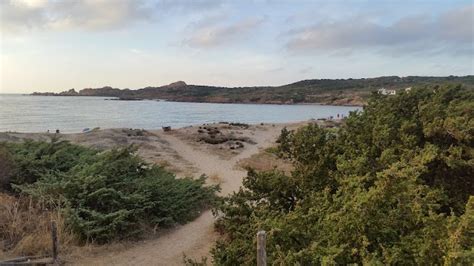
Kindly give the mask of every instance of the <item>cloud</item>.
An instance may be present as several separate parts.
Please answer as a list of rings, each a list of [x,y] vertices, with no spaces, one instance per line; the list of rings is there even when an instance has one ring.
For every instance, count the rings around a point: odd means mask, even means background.
[[[22,31],[22,30],[34,28],[44,24],[47,20],[43,11],[45,3],[39,4],[34,2],[22,1],[15,1],[0,1],[0,28],[3,33],[14,33]]]
[[[78,28],[90,30],[102,30],[122,27],[128,23],[142,21],[151,20],[153,13],[153,8],[149,6],[143,1],[121,0],[85,0],[81,1],[59,1],[50,6],[49,12],[53,14],[49,26],[54,29],[71,29]]]
[[[263,23],[264,19],[259,17],[248,18],[231,23],[222,24],[221,21],[217,21],[219,17],[212,17],[197,22],[193,24],[190,36],[183,41],[186,44],[193,47],[204,48],[213,47],[234,42],[246,37],[250,32]]]
[[[188,0],[160,0],[156,2],[156,6],[159,10],[164,11],[177,11],[186,12],[190,11],[194,12],[199,11],[206,11],[218,8],[224,4],[225,0],[196,0],[192,1]]]
[[[382,52],[433,52],[447,50],[453,53],[468,52],[473,53],[474,33],[473,25],[474,15],[474,5],[448,11],[436,17],[425,15],[412,16],[404,17],[392,23],[384,24],[370,18],[353,18],[331,22],[323,22],[307,27],[292,29],[285,34],[287,41],[286,47],[292,52],[305,53],[321,52],[346,53],[357,50],[370,49],[377,49]]]
[[[447,39],[448,38],[456,41],[463,42],[469,42],[472,44],[474,41],[474,4],[466,7],[449,11],[440,16],[438,25],[440,29],[439,33],[441,38]]]
[[[31,29],[56,30],[82,29],[89,30],[103,30],[121,27],[131,22],[150,20],[152,17],[154,7],[145,1],[137,0],[97,0],[63,1],[30,0],[5,0],[0,2],[1,16],[0,21],[2,25],[1,30],[5,33],[21,33]]]
[[[30,30],[70,30],[79,29],[91,31],[116,29],[125,27],[133,23],[140,22],[150,22],[162,17],[166,14],[184,11],[195,12],[204,12],[221,6],[223,0],[196,0],[198,1],[170,0],[67,0],[63,1],[49,0],[0,0],[0,28],[2,33],[11,34],[15,34],[24,33]]]

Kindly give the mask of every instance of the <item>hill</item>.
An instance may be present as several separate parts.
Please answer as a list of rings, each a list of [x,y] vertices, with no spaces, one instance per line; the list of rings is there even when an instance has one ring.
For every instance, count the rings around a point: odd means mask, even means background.
[[[226,87],[199,85],[189,85],[182,81],[175,82],[168,85],[156,87],[147,87],[135,90],[108,87],[98,88],[86,88],[77,92],[73,89],[59,93],[42,93],[36,92],[31,95],[66,96],[96,96],[117,97],[121,100],[159,99],[171,101],[192,102],[233,103],[267,103],[272,104],[314,103],[340,105],[364,105],[370,93],[381,88],[400,90],[414,86],[424,86],[436,84],[454,83],[461,84],[470,88],[474,88],[474,75],[464,76],[433,77],[411,76],[406,77],[390,76],[372,78],[350,79],[317,79],[305,80],[281,86],[237,87]]]

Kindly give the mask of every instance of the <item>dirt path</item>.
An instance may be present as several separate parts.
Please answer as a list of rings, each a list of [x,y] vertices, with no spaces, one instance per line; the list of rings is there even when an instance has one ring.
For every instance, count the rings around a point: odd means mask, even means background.
[[[74,263],[77,265],[183,265],[183,254],[190,258],[199,259],[204,256],[208,256],[211,248],[217,237],[216,233],[213,230],[213,225],[215,220],[210,211],[206,211],[194,221],[166,232],[158,238],[137,243],[130,248],[120,251],[114,251],[88,258],[83,259]],[[174,135],[161,132],[155,133],[160,137],[170,143],[171,147],[185,160],[193,164],[198,170],[196,174],[218,175],[221,182],[221,195],[226,195],[236,190],[241,186],[243,177],[245,177],[246,172],[235,168],[235,164],[241,159],[249,157],[253,154],[258,152],[260,148],[268,147],[274,141],[278,134],[280,129],[275,128],[274,130],[261,131],[255,133],[254,138],[258,144],[247,147],[243,152],[229,160],[225,160],[216,155],[210,154],[196,148],[183,141]]]

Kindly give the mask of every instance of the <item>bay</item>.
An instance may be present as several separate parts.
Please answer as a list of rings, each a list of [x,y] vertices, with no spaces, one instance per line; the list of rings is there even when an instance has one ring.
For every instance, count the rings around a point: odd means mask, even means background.
[[[104,97],[35,96],[23,95],[0,94],[0,132],[8,131],[23,132],[45,132],[49,130],[53,131],[58,129],[62,132],[69,133],[81,132],[85,128],[132,128],[157,129],[163,126],[182,127],[193,125],[223,121],[247,123],[284,123],[331,117],[337,118],[337,114],[347,116],[352,111],[360,109],[360,107],[317,105],[283,105],[261,104],[227,104],[205,103],[173,102],[147,100],[143,101],[119,101]]]

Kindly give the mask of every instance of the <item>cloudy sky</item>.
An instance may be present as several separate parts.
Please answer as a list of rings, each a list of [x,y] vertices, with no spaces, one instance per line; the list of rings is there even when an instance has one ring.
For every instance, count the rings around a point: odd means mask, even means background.
[[[0,0],[0,93],[22,93],[36,91],[60,91],[73,88],[112,86],[122,88],[136,88],[162,85],[179,80],[192,84],[203,84],[228,86],[279,85],[304,79],[325,78],[354,78],[390,75],[463,75],[474,74],[474,6],[472,1],[418,0],[328,1],[268,0],[245,1],[209,0]]]

